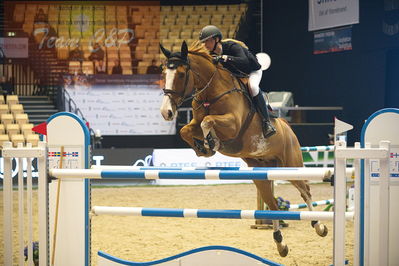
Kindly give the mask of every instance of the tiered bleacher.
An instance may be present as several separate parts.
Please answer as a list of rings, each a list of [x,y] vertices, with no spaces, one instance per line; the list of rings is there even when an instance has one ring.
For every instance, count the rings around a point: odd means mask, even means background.
[[[0,148],[2,148],[5,141],[11,141],[15,148],[19,143],[27,144],[25,143],[30,143],[34,146],[37,146],[39,139],[39,135],[35,134],[32,130],[34,125],[29,122],[28,115],[24,111],[22,104],[19,104],[18,96],[14,95],[7,95],[6,100],[2,94],[0,97],[0,118],[1,122],[0,127]]]
[[[154,59],[158,66],[160,63],[159,45],[160,41],[167,49],[176,50],[180,48],[183,39],[190,43],[197,39],[200,29],[204,26],[210,24],[218,25],[226,38],[234,38],[247,7],[245,4],[220,5],[153,6],[149,5],[135,6],[110,4],[106,5],[84,4],[30,4],[16,3],[14,10],[14,21],[22,24],[22,29],[35,39],[37,49],[55,48],[55,58],[62,62],[66,61],[67,71],[72,74],[88,74],[105,73],[112,74],[112,69],[118,61],[122,69],[122,74],[130,74],[134,73],[145,74],[148,67]],[[102,62],[92,57],[96,42],[100,45]],[[104,63],[104,71],[97,72],[101,67]],[[78,48],[75,52],[75,43]],[[42,31],[47,29],[47,33]]]
[[[157,60],[157,64],[159,64],[159,39],[164,47],[173,51],[178,51],[181,47],[182,40],[186,40],[189,44],[197,40],[200,30],[205,26],[209,24],[213,24],[219,27],[226,38],[234,38],[241,20],[245,14],[247,6],[244,4],[234,5],[198,5],[176,6],[161,6],[160,14],[156,12],[155,7],[146,7],[134,8],[132,13],[132,24],[135,30],[136,36],[139,38],[137,46],[135,46],[135,57],[138,61],[138,65],[137,72],[143,75],[153,59]]]
[[[56,4],[41,5],[35,4],[16,4],[14,11],[14,21],[23,23],[22,28],[28,34],[33,37],[36,42],[36,49],[46,49],[55,47],[57,60],[67,60],[70,73],[96,74],[96,66],[93,60],[88,60],[91,54],[95,43],[99,44],[104,52],[104,61],[106,65],[106,73],[111,74],[115,61],[119,59],[122,70],[122,74],[132,74],[132,62],[130,48],[128,44],[131,34],[125,30],[129,28],[127,14],[128,6],[106,5],[74,5],[64,4],[60,5]],[[74,59],[70,60],[71,51],[75,49],[76,45],[83,55],[78,60]],[[52,37],[58,38],[56,41],[50,39]]]

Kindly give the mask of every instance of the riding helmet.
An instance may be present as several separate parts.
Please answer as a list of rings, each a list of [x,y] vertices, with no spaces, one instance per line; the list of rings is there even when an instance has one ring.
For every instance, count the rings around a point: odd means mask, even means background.
[[[210,38],[219,37],[221,40],[222,38],[222,34],[220,30],[216,26],[212,25],[206,25],[201,31],[199,36],[199,40],[202,42],[204,42]]]

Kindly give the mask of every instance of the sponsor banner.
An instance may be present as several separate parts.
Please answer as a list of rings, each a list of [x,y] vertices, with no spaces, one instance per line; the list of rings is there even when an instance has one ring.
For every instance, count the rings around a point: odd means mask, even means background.
[[[65,86],[69,88],[80,88],[96,86],[101,85],[113,85],[122,87],[130,85],[156,85],[160,87],[159,83],[162,78],[161,75],[156,74],[144,75],[132,75],[132,76],[113,74],[114,75],[100,74],[94,75],[63,75]]]
[[[217,152],[214,156],[210,157],[198,157],[192,149],[154,149],[153,156],[153,165],[159,167],[246,167],[247,165],[242,159],[233,157],[229,157],[221,154]],[[252,183],[252,181],[245,180],[241,181],[229,180],[155,180],[155,184],[160,185],[193,185],[210,184],[243,183]]]
[[[247,165],[241,158],[230,157],[217,153],[211,157],[198,157],[192,149],[154,149],[153,156],[153,165],[159,167],[246,167]]]
[[[359,23],[359,0],[309,0],[309,13],[308,30],[311,31],[342,26],[354,24]]]
[[[92,128],[95,130],[100,130],[102,135],[175,135],[176,131],[175,121],[165,121],[162,117],[159,110],[162,102],[163,95],[157,83],[158,79],[147,75],[123,76],[100,76],[64,76],[66,90]]]
[[[352,28],[350,27],[345,28],[314,33],[314,49],[313,54],[319,54],[352,50],[352,42],[351,44],[352,36]]]
[[[28,38],[0,38],[0,46],[1,50],[0,52],[1,56],[0,57],[13,58],[28,58]]]

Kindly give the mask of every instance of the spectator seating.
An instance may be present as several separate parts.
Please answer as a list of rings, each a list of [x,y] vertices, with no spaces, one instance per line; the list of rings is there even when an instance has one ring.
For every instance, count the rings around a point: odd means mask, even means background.
[[[7,103],[9,106],[13,104],[18,104],[19,102],[19,100],[17,95],[8,95],[7,98]]]
[[[24,112],[23,105],[21,104],[11,104],[10,107],[10,111],[14,116],[14,118],[16,114],[23,114]]]
[[[9,113],[9,108],[7,104],[0,104],[0,115],[2,114],[6,114]]]
[[[56,3],[33,2],[31,3],[16,3],[13,12],[13,20],[22,24],[22,29],[29,34],[32,34],[35,28],[44,26],[53,29],[59,38],[78,40],[84,57],[83,62],[73,61],[68,62],[69,66],[69,73],[80,73],[91,74],[95,73],[93,63],[87,60],[92,50],[93,41],[92,37],[95,36],[105,53],[104,58],[109,74],[116,59],[120,61],[124,74],[132,74],[132,67],[142,74],[145,65],[155,58],[160,63],[159,41],[168,49],[176,50],[180,49],[182,40],[186,40],[190,44],[198,38],[199,31],[204,25],[211,24],[219,26],[225,38],[234,38],[237,28],[247,9],[246,4],[213,5],[177,5],[173,6],[127,5],[123,2],[119,3],[103,5],[99,2],[90,6],[72,2]],[[57,57],[61,60],[68,60],[70,48],[68,45],[56,45]],[[35,22],[35,15],[42,9],[48,20],[48,23],[39,24]],[[38,42],[43,39],[43,32],[35,36]],[[133,29],[135,34],[126,33],[125,29]]]
[[[21,134],[12,134],[10,138],[13,146],[16,147],[17,147],[19,143],[25,144],[25,139],[23,135]]]
[[[9,136],[6,134],[0,134],[0,148],[3,148],[3,143],[9,141],[10,141]]]
[[[27,124],[29,121],[28,115],[25,113],[18,113],[20,114],[15,114],[15,122],[19,125]]]
[[[24,111],[23,106],[19,102],[17,95],[8,95],[6,104],[0,104],[0,148],[2,148],[4,141],[11,141],[14,147],[18,145],[18,143],[32,143],[33,146],[37,146],[39,139],[39,135],[35,134],[31,129],[35,126],[31,123],[29,123],[29,117]]]
[[[24,123],[26,124],[21,124],[21,133],[26,137],[28,135],[33,134],[33,133],[32,129],[34,125],[31,123]]]

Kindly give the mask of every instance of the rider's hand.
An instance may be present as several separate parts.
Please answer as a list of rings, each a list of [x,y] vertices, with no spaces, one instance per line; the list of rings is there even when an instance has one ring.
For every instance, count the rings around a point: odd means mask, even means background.
[[[221,57],[222,56],[214,56],[212,59],[213,64],[216,64],[220,61]]]
[[[221,55],[213,57],[213,63],[216,64],[219,62],[226,62],[227,60],[227,56],[225,55],[219,56]]]

